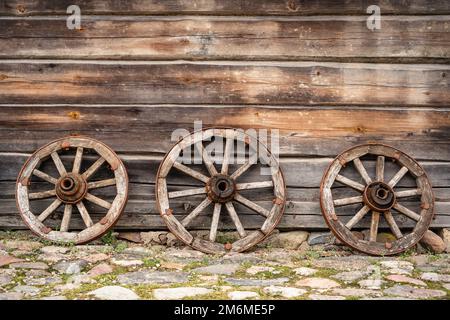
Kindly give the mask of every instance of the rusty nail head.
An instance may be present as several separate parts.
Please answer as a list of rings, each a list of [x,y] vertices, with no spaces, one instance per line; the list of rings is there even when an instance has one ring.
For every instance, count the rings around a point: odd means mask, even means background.
[[[67,149],[70,148],[70,143],[68,141],[64,141],[61,145],[61,146],[63,149]]]
[[[250,144],[251,138],[249,136],[245,136],[244,141],[246,144]]]
[[[108,218],[107,217],[103,217],[100,221],[100,224],[104,225],[108,223]]]
[[[232,244],[230,243],[226,243],[224,246],[225,249],[227,250],[231,250],[232,248]]]
[[[114,160],[114,161],[111,162],[110,167],[112,171],[114,171],[118,169],[118,162]]]
[[[390,242],[386,242],[385,245],[385,246],[387,249],[391,249],[392,248],[392,244]]]
[[[173,214],[173,210],[171,208],[168,208],[167,210],[166,208],[165,215],[172,215]]]
[[[345,166],[346,164],[346,162],[343,158],[339,157],[338,160],[341,165],[341,166]]]
[[[421,203],[421,208],[424,209],[429,209],[430,207],[429,203],[425,202]]]
[[[29,186],[30,184],[30,179],[27,177],[25,177],[21,180],[21,184],[24,186]]]
[[[48,234],[52,229],[48,227],[44,226],[43,225],[40,229],[44,234]]]
[[[273,201],[273,203],[277,205],[281,205],[283,202],[283,200],[282,199],[277,197],[278,198],[274,198]]]
[[[399,159],[401,155],[400,152],[396,151],[395,152],[393,157],[398,160]]]

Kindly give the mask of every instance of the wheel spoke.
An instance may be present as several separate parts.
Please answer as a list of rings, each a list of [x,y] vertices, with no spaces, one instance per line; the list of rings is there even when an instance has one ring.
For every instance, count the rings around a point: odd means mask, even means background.
[[[378,229],[380,213],[376,211],[372,211],[372,217],[370,229],[370,236],[369,241],[374,242],[378,241],[377,240]]]
[[[56,167],[58,171],[61,176],[65,175],[67,172],[57,152],[53,152],[52,154],[51,152],[51,156]]]
[[[178,162],[174,162],[173,167],[179,170],[196,179],[205,183],[207,183],[209,179],[209,178],[201,173],[194,170]]]
[[[183,197],[194,195],[202,194],[206,194],[206,190],[203,186],[202,188],[186,189],[187,190],[169,192],[168,195],[168,199]]]
[[[354,197],[350,197],[341,199],[337,199],[333,201],[333,203],[336,207],[349,205],[352,204],[362,203],[363,201],[363,197],[361,196],[356,196]]]
[[[82,177],[86,180],[88,180],[94,173],[98,171],[98,170],[101,166],[106,160],[102,157],[101,157],[88,168],[82,175]]]
[[[86,226],[89,227],[93,226],[93,222],[84,204],[81,201],[76,204],[76,205],[81,216]]]
[[[73,165],[72,173],[78,174],[80,169],[82,160],[83,152],[83,147],[78,147],[76,153]]]
[[[273,182],[271,181],[262,181],[264,182],[260,182],[244,183],[236,184],[236,190],[245,190],[262,188],[273,187]]]
[[[234,139],[228,138],[227,138],[224,152],[224,156],[222,165],[221,170],[221,174],[227,175],[228,173],[228,169],[230,161],[231,154],[232,148],[234,144]]]
[[[365,188],[364,185],[338,174],[335,180],[341,183],[358,191],[359,191],[363,192]]]
[[[204,147],[201,140],[195,144],[195,145],[197,149],[201,155],[204,163],[207,169],[211,176],[219,174],[218,173],[213,162],[209,156],[206,149]]]
[[[89,193],[87,193],[85,197],[85,199],[97,205],[106,209],[110,209],[112,205],[112,204],[104,200],[93,195]]]
[[[412,189],[410,190],[406,190],[395,192],[395,196],[398,198],[408,197],[420,195],[421,193],[421,189]]]
[[[372,180],[369,176],[364,166],[359,158],[355,158],[353,161],[354,164],[357,170],[361,176],[364,180],[367,185],[371,183],[372,181]]]
[[[234,197],[234,201],[235,200],[248,208],[252,210],[265,217],[268,217],[270,213],[270,211],[249,200],[238,193],[236,193]]]
[[[73,209],[73,206],[70,204],[66,204],[65,206],[64,213],[61,224],[60,229],[60,231],[65,232],[67,232],[68,231],[71,218]]]
[[[388,185],[392,188],[397,184],[408,171],[408,168],[404,166],[394,175],[394,176],[388,183]]]
[[[257,155],[255,154],[250,158],[241,166],[231,175],[231,178],[235,180],[248,170],[255,162],[256,164]]]
[[[421,216],[409,209],[398,203],[396,203],[393,207],[394,209],[403,214],[416,221],[419,221],[421,218]]]
[[[216,238],[220,214],[222,205],[219,203],[215,203],[214,208],[214,210],[211,225],[210,235],[209,239],[214,242]]]
[[[345,226],[350,230],[371,210],[370,209],[367,205],[364,205],[347,223]]]
[[[232,220],[236,227],[236,229],[241,238],[246,236],[246,233],[237,214],[233,205],[231,202],[228,202],[225,204],[228,212]]]
[[[57,179],[37,169],[34,169],[33,172],[34,175],[52,184],[56,184],[57,183]]]
[[[379,156],[377,157],[376,172],[376,177],[377,181],[383,182],[384,180],[384,173],[385,161],[385,157],[383,156]]]
[[[41,222],[42,222],[46,219],[61,205],[62,201],[58,199],[54,199],[56,200],[40,214],[37,219]]]
[[[188,215],[181,221],[181,224],[185,227],[202,212],[212,201],[207,197]]]
[[[50,190],[41,192],[31,193],[29,194],[29,198],[30,200],[41,199],[50,198],[56,196],[56,190],[54,189]]]
[[[391,230],[398,240],[399,239],[403,237],[403,235],[398,226],[391,212],[390,211],[386,211],[385,213],[384,211],[384,216]]]
[[[104,180],[89,182],[87,185],[89,190],[90,189],[95,189],[110,186],[116,185],[116,179],[112,178],[113,179],[108,179]]]

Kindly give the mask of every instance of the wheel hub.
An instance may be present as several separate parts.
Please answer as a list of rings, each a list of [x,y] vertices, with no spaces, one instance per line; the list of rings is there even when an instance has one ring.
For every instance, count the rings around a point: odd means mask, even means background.
[[[219,203],[224,203],[229,201],[233,199],[236,191],[236,185],[234,180],[226,175],[218,174],[210,178],[210,179],[206,185],[207,194],[210,199],[214,202]]]
[[[392,208],[396,201],[396,197],[394,191],[390,186],[385,183],[381,182],[373,182],[365,188],[363,196],[365,204],[369,206],[373,210],[384,212],[382,211],[387,211]]]
[[[72,204],[77,203],[83,199],[86,194],[87,190],[87,184],[84,178],[78,174],[68,173],[61,177],[58,181],[56,185],[56,194],[59,199],[65,203]]]

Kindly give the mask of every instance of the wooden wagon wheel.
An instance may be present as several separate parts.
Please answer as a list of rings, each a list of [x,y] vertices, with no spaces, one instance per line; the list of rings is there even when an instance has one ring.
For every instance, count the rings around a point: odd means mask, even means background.
[[[86,243],[99,237],[109,230],[118,220],[127,202],[128,180],[126,170],[122,162],[114,152],[103,143],[87,137],[68,137],[54,141],[39,149],[26,161],[18,177],[16,188],[16,198],[19,211],[23,220],[34,233],[48,240],[60,242],[68,242],[78,244]],[[98,188],[112,188],[113,201],[109,202],[93,194]],[[84,223],[72,228],[71,224],[76,210]],[[87,202],[97,210],[106,211],[95,215],[88,213]],[[92,179],[101,172],[106,172],[100,181]],[[60,222],[57,216],[59,207],[64,207]],[[42,206],[42,201],[52,201]],[[34,189],[43,189],[46,191],[38,191]],[[41,208],[33,209],[34,205]]]
[[[285,185],[282,173],[275,158],[256,137],[246,134],[239,130],[224,128],[213,128],[195,132],[181,139],[167,154],[160,165],[156,179],[157,202],[160,213],[170,231],[183,242],[198,250],[208,253],[241,252],[247,250],[261,241],[270,234],[279,222],[284,212],[285,200]],[[264,152],[267,156],[264,161],[270,172],[270,181],[250,182],[238,183],[246,171],[261,159],[261,152],[258,157],[253,147],[254,154],[250,156],[231,173],[230,164],[232,162],[234,145],[238,143],[252,145],[252,140],[259,150]],[[167,188],[167,177],[172,168],[177,169],[178,173],[184,174],[200,182],[201,187],[169,192]],[[216,241],[217,234],[222,208],[226,210],[240,238],[236,241],[222,244]],[[210,204],[213,209],[212,216],[206,225],[210,228],[207,239],[192,234],[186,229]],[[173,199],[183,197],[189,197],[201,195],[202,200],[191,212],[184,216],[180,216],[173,208],[169,202]],[[235,205],[246,207],[264,220],[257,230],[246,230],[237,212]],[[257,189],[268,188],[272,195],[270,204],[271,208],[265,208],[241,195],[246,190]],[[193,169],[189,166],[182,163],[180,154],[194,147],[201,156],[202,164],[205,174]],[[205,146],[206,142],[216,138],[226,142],[221,160],[213,159]],[[220,169],[215,165],[221,163]]]
[[[434,212],[434,198],[430,182],[423,168],[412,158],[406,154],[392,147],[380,144],[367,144],[354,147],[340,154],[331,164],[324,174],[321,185],[321,206],[323,215],[327,223],[337,238],[351,247],[360,251],[374,255],[391,255],[404,251],[413,246],[420,240],[428,228],[432,220]],[[370,225],[369,240],[360,239],[352,230],[365,223]],[[395,238],[377,242],[378,229],[384,226],[390,229]],[[399,226],[400,222],[408,230],[402,230]],[[344,214],[337,213],[337,209],[344,209]],[[356,195],[349,196],[350,188]],[[367,168],[371,168],[374,174],[369,174]],[[353,215],[348,216],[349,210]],[[417,209],[410,209],[415,205]],[[403,185],[399,184],[402,179]],[[353,211],[349,208],[354,207]]]

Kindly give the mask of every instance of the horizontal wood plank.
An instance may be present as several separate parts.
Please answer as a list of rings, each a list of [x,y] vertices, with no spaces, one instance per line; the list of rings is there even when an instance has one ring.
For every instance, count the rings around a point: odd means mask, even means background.
[[[46,106],[42,105],[24,106],[0,105],[0,152],[10,152],[29,153],[52,140],[71,134],[83,134],[103,141],[120,153],[165,154],[178,138],[171,139],[174,129],[194,130],[194,121],[201,120],[204,127],[225,126],[246,129],[260,129],[279,130],[280,139],[279,147],[281,156],[334,157],[345,149],[360,143],[379,142],[392,145],[418,159],[450,161],[450,111],[445,109],[380,108],[324,107],[225,106],[165,105],[143,106],[94,105],[86,106],[68,105]]]
[[[167,230],[163,220],[157,215],[135,214],[131,215],[123,215],[114,228],[115,230]],[[302,229],[315,230],[313,229],[329,230],[322,216],[318,215],[305,216],[293,215],[284,215],[277,229],[283,230]],[[0,224],[2,228],[11,229],[27,229],[24,225],[19,215],[0,215]],[[248,229],[255,229],[261,227],[261,221],[250,215],[241,217],[241,221],[244,227]],[[450,220],[448,216],[438,216],[431,222],[431,228],[435,228],[450,227]],[[209,217],[203,216],[196,219],[198,219],[192,229],[201,229],[208,230],[211,222]],[[233,230],[234,223],[225,220],[219,224],[219,228]],[[73,223],[73,228],[83,228],[83,223],[81,219],[75,216],[72,221]],[[370,219],[365,217],[360,223],[357,229],[362,228],[368,228],[370,225]],[[412,228],[413,224],[409,222],[405,223],[398,223],[400,228]],[[384,220],[380,220],[380,228],[388,229],[388,227]],[[57,226],[58,220],[54,220],[49,218],[50,225]],[[351,218],[349,216],[343,220],[346,221]],[[183,216],[177,216],[179,219]],[[100,217],[94,217],[95,220]]]
[[[227,15],[304,15],[327,14],[366,14],[368,5],[379,5],[383,14],[425,14],[450,13],[450,6],[447,1],[429,0],[392,1],[380,0],[369,1],[361,0],[349,0],[342,2],[331,0],[320,1],[286,0],[247,1],[235,0],[223,0],[219,1],[211,0],[170,0],[160,1],[156,0],[136,1],[107,0],[102,2],[85,0],[46,0],[42,1],[24,0],[1,0],[0,5],[0,14],[5,15],[25,16],[29,15],[66,14],[67,7],[73,4],[79,5],[84,14],[117,14],[152,15],[157,14],[166,15],[170,14]]]
[[[367,28],[366,21],[368,17],[313,17],[291,18],[242,17],[134,17],[112,16],[114,17],[86,17],[82,23],[82,31],[67,29],[65,17],[57,18],[42,17],[34,19],[20,18],[13,19],[0,17],[0,58],[97,59],[117,59],[134,60],[138,59],[167,60],[181,59],[192,60],[248,60],[335,60],[383,61],[389,59],[413,61],[418,58],[422,63],[428,59],[450,59],[450,16],[400,17],[383,17],[382,22],[382,29],[375,32]]]
[[[348,63],[284,62],[172,62],[76,61],[46,60],[27,61],[17,60],[3,60],[0,64],[0,102],[5,103],[117,103],[130,104],[137,103],[236,104],[295,105],[366,105],[393,106],[400,105],[423,106],[448,106],[450,101],[450,65],[356,64]]]
[[[128,215],[141,214],[160,215],[154,197],[147,196],[140,199],[130,199],[123,214]],[[321,215],[320,202],[299,201],[289,198],[286,204],[285,215]],[[188,215],[204,198],[195,197],[193,201],[191,197],[184,200],[178,199],[171,200],[171,208],[175,214],[182,215]],[[6,215],[17,212],[14,199],[7,199],[5,200],[0,200],[0,215]],[[446,219],[450,219],[450,202],[435,202],[436,216],[447,216]],[[46,209],[52,202],[55,198],[47,200],[32,200],[32,212],[38,214]],[[362,205],[351,205],[340,208],[337,216],[352,216],[356,214]],[[89,201],[84,201],[85,205],[89,213],[94,214],[105,214],[106,210],[98,206],[92,205]],[[255,212],[235,202],[234,205],[239,215],[249,215],[258,216]],[[272,202],[265,200],[255,200],[254,197],[246,196],[261,207],[270,209]],[[416,201],[402,201],[401,204],[416,212],[420,204]],[[213,204],[206,209],[199,215],[212,215]],[[62,218],[64,206],[62,206],[54,212]]]
[[[283,171],[287,187],[319,188],[322,177],[332,159],[328,158],[306,158],[302,159],[292,158],[280,158],[280,166]],[[130,182],[139,183],[155,183],[155,178],[157,170],[162,159],[162,156],[140,156],[120,155],[127,169]],[[450,162],[436,162],[422,161],[421,165],[427,173],[433,187],[442,188],[446,188],[450,186]],[[0,153],[0,162],[3,168],[0,172],[0,181],[15,181],[19,172],[29,155],[28,154]],[[202,185],[198,181],[173,169],[168,177],[169,184],[184,186],[184,185],[197,186]],[[259,166],[253,166],[246,174],[241,176],[239,182],[247,182],[264,181],[269,180],[268,176],[262,175]],[[415,182],[407,174],[397,185],[401,187],[410,187],[415,186]],[[386,177],[392,177],[398,170],[398,166],[392,163],[386,163]],[[57,174],[48,170],[56,170],[50,160],[44,164],[42,171],[56,176]],[[347,177],[359,182],[363,180],[354,169],[345,174]],[[375,161],[365,161],[364,164],[369,172],[375,172]],[[95,179],[103,179],[108,178],[107,172],[100,171],[96,174]],[[239,166],[236,164],[230,167],[230,172],[232,172]],[[87,163],[83,163],[81,172],[90,165]],[[195,170],[204,170],[204,167],[197,165]]]

